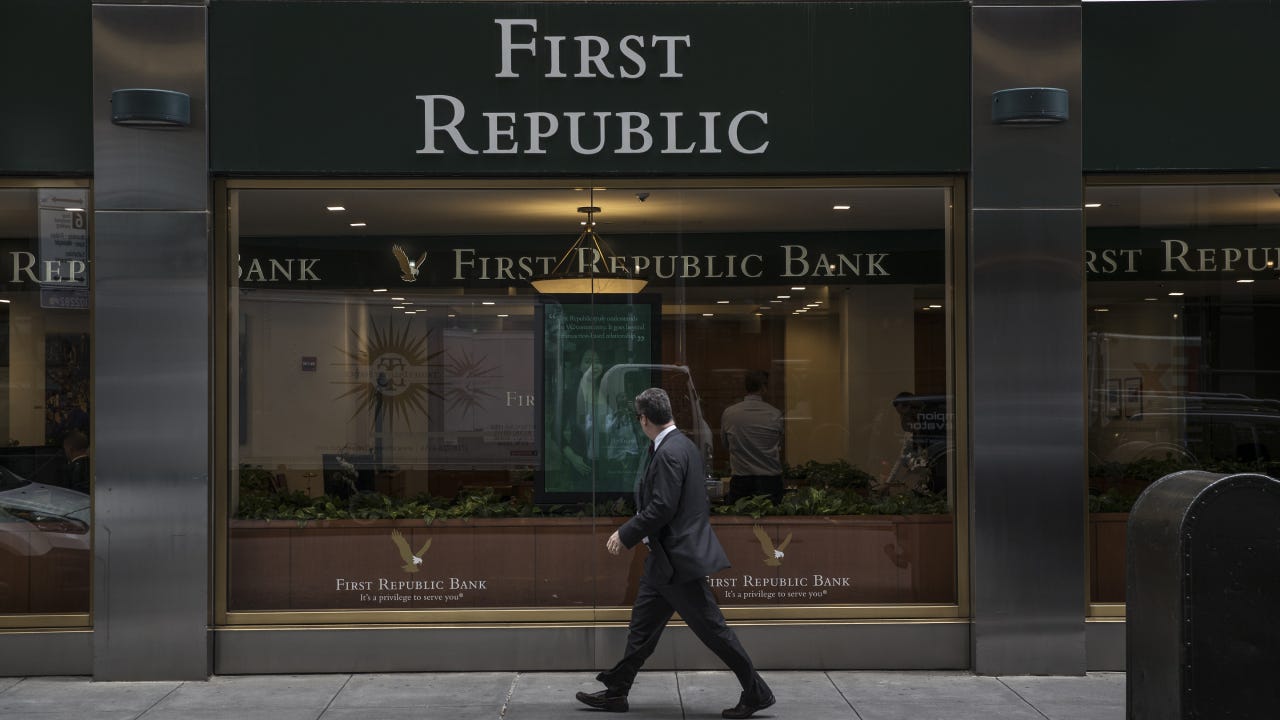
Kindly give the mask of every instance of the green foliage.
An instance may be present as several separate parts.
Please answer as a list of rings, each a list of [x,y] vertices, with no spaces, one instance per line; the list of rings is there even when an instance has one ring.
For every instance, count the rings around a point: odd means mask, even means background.
[[[1280,468],[1280,463],[1261,461],[1248,462],[1229,460],[1202,462],[1176,457],[1171,453],[1163,459],[1141,459],[1128,463],[1105,462],[1092,464],[1089,470],[1090,483],[1089,512],[1129,512],[1144,488],[1168,474],[1184,470],[1195,469],[1218,473],[1259,473],[1274,476]]]
[[[274,476],[270,471],[260,466],[241,465],[239,473],[240,495],[255,495],[273,492],[273,484]]]
[[[303,523],[317,520],[340,519],[419,519],[428,524],[440,519],[573,516],[624,517],[634,514],[634,507],[626,497],[596,504],[539,505],[516,498],[498,497],[490,487],[482,491],[464,494],[452,499],[422,495],[412,498],[395,498],[377,493],[360,493],[344,499],[328,495],[314,498],[301,491],[285,493],[263,492],[241,494],[235,518],[247,520],[288,520]]]
[[[786,466],[783,473],[784,479],[789,485],[828,488],[869,488],[874,478],[869,474],[843,460],[825,463],[820,463],[812,460],[797,466]]]
[[[332,496],[310,497],[302,492],[275,492],[270,471],[244,465],[240,471],[240,495],[235,517],[246,520],[284,520],[302,523],[331,519],[399,519],[420,520],[427,524],[442,519],[532,517],[630,517],[636,511],[630,495],[594,503],[540,505],[518,497],[500,497],[490,488],[449,498],[422,495],[411,498],[397,498],[377,493],[357,493],[345,499]],[[944,498],[923,491],[895,493],[871,491],[871,476],[846,462],[818,463],[813,461],[786,469],[785,476],[797,489],[785,495],[779,503],[773,503],[767,495],[743,498],[730,505],[714,508],[717,514],[753,517],[891,514],[942,514],[950,511]]]
[[[1091,494],[1089,498],[1089,511],[1094,513],[1105,512],[1129,512],[1140,493],[1127,491],[1120,488],[1113,488],[1099,494]]]
[[[776,514],[776,508],[768,495],[758,495],[756,496],[744,497],[729,505],[720,506],[715,509],[716,513],[724,515],[743,515],[758,519],[764,515]]]
[[[874,493],[853,489],[812,487],[803,487],[785,494],[779,503],[773,503],[768,496],[761,495],[738,499],[735,503],[717,508],[715,512],[722,515],[742,515],[758,519],[765,516],[888,515],[946,514],[950,512],[945,498],[925,491],[898,493]]]

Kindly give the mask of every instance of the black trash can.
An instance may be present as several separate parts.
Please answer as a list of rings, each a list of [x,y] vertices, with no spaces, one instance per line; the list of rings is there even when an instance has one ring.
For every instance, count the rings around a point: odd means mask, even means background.
[[[1185,470],[1164,477],[1148,488],[1133,506],[1128,527],[1126,598],[1127,707],[1130,720],[1274,719],[1280,717],[1280,481],[1262,474],[1223,474]]]

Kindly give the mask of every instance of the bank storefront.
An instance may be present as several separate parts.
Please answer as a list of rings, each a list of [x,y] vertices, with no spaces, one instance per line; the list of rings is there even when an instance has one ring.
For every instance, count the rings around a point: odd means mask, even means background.
[[[635,510],[631,490],[645,451],[631,399],[649,385],[668,389],[679,426],[703,450],[715,527],[735,566],[711,581],[733,619],[760,624],[900,618],[964,625],[958,575],[954,413],[952,242],[966,151],[960,125],[930,153],[852,94],[813,106],[811,89],[778,80],[802,75],[831,88],[864,57],[903,52],[891,44],[931,17],[946,21],[928,33],[933,50],[955,58],[942,77],[920,65],[870,80],[874,88],[924,80],[958,109],[964,105],[965,8],[897,9],[868,24],[870,8],[715,5],[610,7],[446,5],[308,8],[231,4],[211,11],[213,170],[221,175],[214,206],[228,208],[220,267],[227,287],[227,462],[217,574],[225,589],[222,624],[242,628],[224,644],[230,658],[288,624],[312,627],[522,623],[511,631],[572,638],[527,641],[542,647],[517,663],[590,666],[627,619],[644,553],[612,558],[602,543]],[[767,402],[783,413],[786,495],[729,498],[729,458],[720,418],[742,396],[749,371],[768,372]],[[299,98],[336,86],[353,88],[331,123],[281,124]],[[384,29],[351,39],[350,58],[329,57],[315,40],[348,25],[354,11]],[[273,64],[300,86],[290,99],[267,97],[260,68],[269,47]],[[819,62],[796,41],[810,22],[822,28],[809,38],[836,55]],[[451,661],[487,663],[465,629]],[[265,670],[279,655],[254,646],[252,664]],[[777,58],[743,54],[762,44],[783,45]],[[929,423],[904,446],[905,426]],[[337,149],[335,131],[360,140]]]
[[[215,2],[183,7],[66,2],[13,4],[6,27],[36,27],[60,11],[85,33],[62,61],[84,84],[77,122],[43,128],[38,144],[7,142],[1,167],[7,420],[4,593],[6,672],[90,673],[101,679],[201,677],[210,673],[597,668],[620,649],[644,554],[608,555],[603,542],[634,510],[631,488],[645,448],[630,399],[650,385],[669,391],[679,427],[702,449],[713,524],[734,565],[709,582],[762,668],[970,668],[980,672],[1072,673],[1123,667],[1124,519],[1137,491],[1172,468],[1270,468],[1273,398],[1265,325],[1280,253],[1271,237],[1275,177],[1209,174],[1274,166],[1242,146],[1191,163],[1115,119],[1082,136],[1082,96],[1124,115],[1097,69],[1132,71],[1119,38],[1082,29],[1167,22],[1171,35],[1218,17],[1206,4],[983,9],[966,2],[572,4],[550,3]],[[723,418],[759,372],[768,374],[762,399],[782,414],[782,494],[734,495]],[[1068,120],[1025,127],[991,123],[992,92],[1032,84],[1068,90]],[[111,121],[113,92],[158,87],[190,96],[190,119],[166,129]],[[688,633],[673,625],[654,667],[717,667]],[[1068,53],[1060,57],[1003,45],[1011,24]],[[90,443],[92,486],[74,486],[75,433]],[[8,87],[48,111],[59,95],[6,74]],[[1248,6],[1256,27],[1280,22],[1266,5]],[[54,156],[37,148],[86,135]]]

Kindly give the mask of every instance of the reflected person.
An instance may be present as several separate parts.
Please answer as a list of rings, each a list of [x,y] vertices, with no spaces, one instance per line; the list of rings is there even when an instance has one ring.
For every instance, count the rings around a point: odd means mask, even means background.
[[[66,473],[66,486],[73,490],[88,494],[90,489],[89,441],[85,434],[77,430],[73,430],[64,437],[62,447],[67,458]]]
[[[669,620],[676,611],[699,639],[731,669],[743,688],[737,705],[721,712],[723,718],[745,718],[775,703],[774,696],[725,620],[710,589],[707,576],[730,566],[728,559],[710,524],[701,453],[693,442],[675,427],[669,395],[660,388],[647,388],[635,398],[636,417],[649,442],[649,457],[636,489],[637,513],[609,537],[605,547],[613,556],[642,543],[649,548],[632,611],[627,642],[622,659],[612,668],[596,675],[606,688],[595,693],[577,692],[576,699],[595,709],[620,713],[629,710],[628,696],[636,676],[646,659],[653,653]]]

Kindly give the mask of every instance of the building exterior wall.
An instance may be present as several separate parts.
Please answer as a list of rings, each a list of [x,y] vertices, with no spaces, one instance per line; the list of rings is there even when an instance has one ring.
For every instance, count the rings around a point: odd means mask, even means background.
[[[1280,18],[1271,3],[900,2],[725,6],[691,3],[591,6],[531,3],[503,9],[574,25],[586,17],[618,34],[662,32],[675,18],[688,18],[695,40],[679,82],[596,83],[590,97],[660,118],[663,111],[769,111],[770,153],[758,153],[760,136],[712,163],[695,153],[532,156],[479,151],[502,142],[468,124],[465,136],[478,152],[423,153],[453,137],[424,130],[425,96],[452,96],[470,113],[586,109],[580,84],[503,78],[493,13],[485,4],[437,4],[430,12],[444,31],[423,26],[424,7],[409,3],[194,2],[161,4],[60,1],[70,90],[50,95],[24,70],[0,74],[0,88],[31,102],[0,127],[0,180],[11,184],[93,179],[93,592],[91,613],[13,619],[0,634],[0,657],[35,657],[35,662],[0,664],[1,673],[94,674],[99,680],[197,678],[213,673],[500,669],[592,668],[610,661],[623,641],[625,613],[609,607],[547,627],[485,620],[476,626],[310,626],[306,614],[228,614],[224,565],[230,445],[226,366],[236,344],[225,311],[235,260],[227,256],[231,194],[217,180],[356,178],[368,182],[498,180],[515,183],[549,177],[684,178],[907,177],[963,178],[958,198],[972,198],[947,240],[961,314],[947,332],[963,417],[958,424],[957,602],[927,618],[814,610],[785,617],[741,615],[741,634],[763,668],[965,668],[988,674],[1070,674],[1123,667],[1123,608],[1090,605],[1083,478],[1088,464],[1085,303],[1083,173],[1260,173],[1280,169],[1280,143],[1262,120],[1277,100],[1243,68],[1267,68],[1260,56]],[[114,127],[106,97],[125,87],[161,87],[190,94],[194,120],[180,131]],[[1070,119],[1054,127],[1006,127],[989,123],[992,91],[1041,84],[1070,92]],[[350,38],[344,53],[410,62],[423,46],[450,73],[404,75],[337,54],[338,76],[306,66],[325,27],[372,24],[387,31]],[[848,359],[842,373],[874,372],[901,382],[890,360],[866,356],[857,340],[874,325],[852,298],[833,346]],[[682,629],[673,629],[653,667],[714,667]],[[48,3],[16,2],[0,10],[0,30],[48,27]],[[442,642],[468,649],[445,658],[419,651]],[[423,36],[449,38],[446,46],[423,45]],[[742,58],[727,76],[724,58]]]

